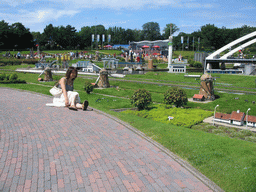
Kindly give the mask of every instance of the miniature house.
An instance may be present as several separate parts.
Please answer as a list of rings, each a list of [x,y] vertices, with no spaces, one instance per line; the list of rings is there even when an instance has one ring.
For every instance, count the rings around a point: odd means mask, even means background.
[[[193,100],[196,101],[204,101],[205,99],[204,95],[196,94],[193,96]]]
[[[252,116],[248,115],[248,119],[246,119],[246,117],[245,113],[241,112],[239,111],[241,110],[236,110],[238,111],[233,111],[232,114],[219,113],[217,112],[215,113],[215,117],[214,121],[222,122],[225,123],[237,125],[241,126],[245,124],[246,126],[246,122],[247,120],[247,125],[251,127],[256,127],[256,116]]]
[[[256,127],[256,116],[254,116],[248,115],[248,117],[246,120],[246,116],[245,115],[244,119],[245,125],[247,120],[247,122],[247,126]]]
[[[245,114],[245,113],[239,111],[241,110],[236,110],[238,111],[233,111],[230,118],[232,124],[237,125],[243,125]]]
[[[225,123],[229,123],[230,125],[231,122],[230,117],[231,119],[231,114],[220,113],[216,112],[215,115],[215,121],[217,121]]]

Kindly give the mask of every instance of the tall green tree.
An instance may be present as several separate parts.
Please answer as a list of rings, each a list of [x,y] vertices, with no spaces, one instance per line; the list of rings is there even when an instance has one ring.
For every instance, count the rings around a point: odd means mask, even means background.
[[[18,22],[13,24],[10,27],[10,31],[12,35],[12,41],[9,42],[11,45],[12,43],[15,48],[23,49],[26,48],[31,48],[33,45],[33,37],[28,28],[24,28],[26,27],[21,23]]]
[[[164,32],[163,35],[164,40],[165,39],[169,39],[170,33],[170,25],[172,25],[172,29],[171,34],[175,34],[174,33],[179,31],[180,30],[175,24],[171,23],[172,24],[166,24],[166,26],[163,31]]]
[[[80,31],[78,33],[79,37],[80,35],[81,40],[80,47],[82,48],[91,46],[92,40],[92,34],[94,34],[91,28],[92,27],[87,26],[86,27],[82,27]]]
[[[1,22],[0,20],[0,47],[1,49],[5,48],[9,49],[7,48],[11,48],[10,44],[8,43],[9,39],[8,41],[8,36],[10,33],[10,27],[7,22],[6,23],[3,19]]]
[[[221,42],[219,42],[220,35],[219,30],[216,26],[209,24],[208,24],[201,27],[202,45],[203,46],[205,50],[215,50],[221,48]]]
[[[58,27],[55,27],[51,24],[47,25],[44,29],[44,31],[42,35],[43,35],[43,42],[40,42],[43,44],[44,48],[49,49],[53,49],[57,48],[57,44],[60,39]]]
[[[142,37],[140,37],[144,40],[148,40],[152,41],[154,40],[161,39],[161,36],[159,24],[156,22],[146,22],[148,23],[143,24],[142,29]]]

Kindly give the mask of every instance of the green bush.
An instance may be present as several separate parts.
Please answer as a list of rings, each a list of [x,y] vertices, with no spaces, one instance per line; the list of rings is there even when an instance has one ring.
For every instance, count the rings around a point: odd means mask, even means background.
[[[6,74],[6,80],[9,81],[10,75],[11,74]]]
[[[195,62],[193,59],[189,59],[188,62],[190,65],[190,67],[193,67]]]
[[[85,80],[84,89],[85,90],[87,94],[91,94],[89,93],[93,91],[93,86],[90,81],[87,80],[86,82]]]
[[[244,138],[246,139],[244,140],[254,142],[256,143],[256,136],[249,136]]]
[[[131,97],[130,100],[131,100],[131,104],[133,104],[136,108],[137,106],[138,110],[142,110],[148,108],[148,107],[152,102],[151,94],[147,91],[144,89],[138,89],[138,91],[137,89]]]
[[[15,73],[14,73],[10,75],[9,80],[17,80],[18,79],[18,75]]]
[[[240,132],[245,136],[252,136],[254,134],[249,130],[241,130]]]
[[[225,131],[221,129],[214,129],[213,128],[212,133],[217,134],[221,133],[225,133]]]
[[[0,81],[5,80],[6,76],[6,74],[5,73],[1,73],[0,76],[0,80],[2,80]]]
[[[164,93],[164,102],[165,104],[169,104],[169,105],[173,104],[177,107],[180,107],[186,105],[188,101],[186,93],[184,90],[176,87],[174,87],[168,90]]]
[[[193,67],[200,68],[202,68],[202,63],[197,61],[195,61],[193,65]]]

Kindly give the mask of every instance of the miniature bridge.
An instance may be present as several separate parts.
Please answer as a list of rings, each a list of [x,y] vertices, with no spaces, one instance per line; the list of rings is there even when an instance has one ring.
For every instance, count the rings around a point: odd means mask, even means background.
[[[256,64],[256,58],[251,59],[237,58],[229,58],[229,56],[230,56],[236,52],[255,43],[256,43],[256,38],[253,39],[237,47],[221,57],[219,57],[219,54],[224,51],[228,49],[237,44],[256,36],[256,31],[253,32],[242,37],[230,43],[219,49],[210,55],[205,59],[204,71],[206,72],[207,68],[207,64],[209,64],[211,69],[219,69],[219,64],[221,63],[222,68],[225,68],[225,63],[243,63],[246,65],[250,65],[252,69],[250,70],[254,71],[256,70],[252,65],[252,64]]]

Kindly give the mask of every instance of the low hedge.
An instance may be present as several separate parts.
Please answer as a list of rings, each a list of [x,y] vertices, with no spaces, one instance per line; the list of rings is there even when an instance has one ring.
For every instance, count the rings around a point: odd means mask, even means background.
[[[159,122],[176,125],[179,126],[183,126],[189,128],[190,128],[194,125],[200,123],[206,118],[213,115],[213,112],[207,111],[200,109],[192,109],[172,108],[167,109],[164,105],[157,105],[159,106],[154,106],[153,109],[149,110],[136,111],[128,110],[122,113],[133,114],[144,118],[148,118]],[[169,116],[173,117],[173,119],[169,121]]]

